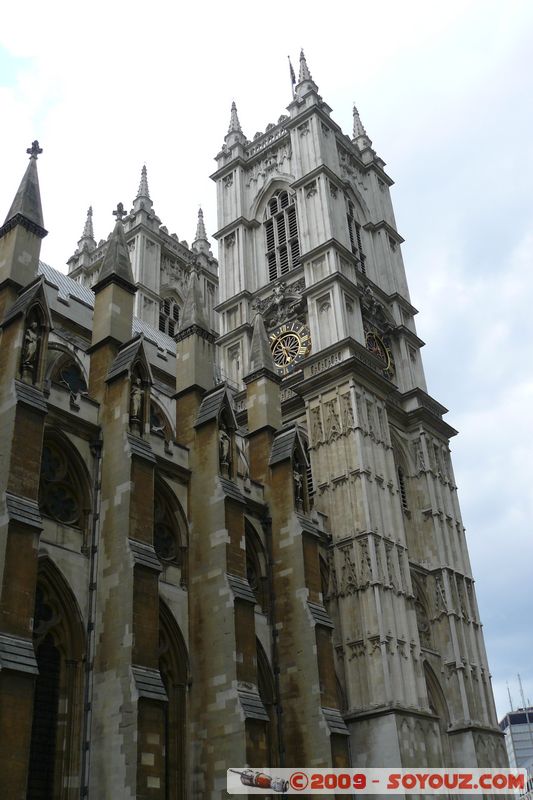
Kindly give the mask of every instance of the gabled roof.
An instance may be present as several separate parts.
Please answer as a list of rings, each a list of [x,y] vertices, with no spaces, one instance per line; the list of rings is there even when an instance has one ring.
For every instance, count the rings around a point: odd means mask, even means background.
[[[302,441],[296,425],[291,424],[278,431],[273,440],[269,464],[271,466],[291,458],[295,447],[298,446],[304,459],[307,461]]]
[[[117,377],[130,371],[135,361],[140,358],[147,371],[150,383],[154,383],[149,363],[144,350],[142,334],[121,347],[109,370],[106,380],[109,382]]]
[[[51,318],[47,300],[44,290],[44,281],[41,275],[28,288],[21,293],[11,308],[10,308],[1,324],[4,327],[18,316],[23,314],[28,308],[36,297],[41,295],[45,312],[47,316],[47,321],[50,328],[51,326]]]
[[[200,406],[195,424],[195,428],[213,419],[217,419],[223,407],[226,407],[230,414],[232,427],[237,428],[233,407],[233,399],[226,385],[224,385],[212,391],[204,397]]]

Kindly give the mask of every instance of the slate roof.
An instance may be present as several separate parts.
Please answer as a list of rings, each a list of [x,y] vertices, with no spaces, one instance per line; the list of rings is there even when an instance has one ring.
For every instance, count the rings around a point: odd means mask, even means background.
[[[0,669],[9,669],[15,671],[33,674],[38,674],[38,669],[33,646],[32,640],[4,633],[0,634]]]
[[[64,274],[39,260],[38,274],[43,275],[47,283],[57,289],[59,298],[66,300],[72,297],[90,308],[94,308],[94,294],[91,290]]]
[[[322,707],[322,711],[329,729],[333,733],[344,735],[349,735],[349,731],[339,710],[337,709]]]
[[[73,298],[91,309],[94,309],[94,292],[86,287],[40,260],[38,274],[43,275],[47,284],[57,289],[59,298],[66,301]],[[176,342],[169,336],[157,330],[141,319],[133,317],[132,334],[143,333],[146,340],[154,344],[160,349],[175,355],[176,351]]]
[[[132,539],[129,539],[130,548],[133,555],[134,562],[141,565],[158,572],[162,572],[162,567],[160,562],[152,545]]]
[[[235,597],[250,602],[255,605],[257,602],[255,595],[247,579],[245,578],[228,573],[226,573],[229,585]]]
[[[330,617],[324,606],[320,604],[309,601],[307,601],[307,604],[312,616],[315,623],[324,627],[332,628],[334,627]]]
[[[138,666],[132,666],[131,668],[137,691],[141,697],[158,700],[169,701],[158,669],[147,668]]]
[[[237,485],[230,480],[222,477],[219,477],[220,485],[225,496],[230,498],[236,501],[244,504],[246,502],[244,496],[239,489]]]
[[[258,692],[240,689],[237,689],[238,696],[245,718],[248,718],[268,721],[269,719],[268,715]]]
[[[38,504],[34,501],[28,499],[8,492],[5,493],[7,512],[10,519],[38,529],[42,531],[42,521]]]

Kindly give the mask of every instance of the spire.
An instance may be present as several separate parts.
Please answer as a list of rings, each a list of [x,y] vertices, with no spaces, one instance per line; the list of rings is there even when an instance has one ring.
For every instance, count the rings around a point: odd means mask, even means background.
[[[230,121],[228,131],[225,137],[225,146],[232,146],[238,143],[244,145],[246,142],[246,138],[242,130],[238,116],[237,109],[235,102],[232,101]]]
[[[361,120],[357,107],[354,102],[353,107],[353,140],[357,142],[361,147],[373,145],[366,132]]]
[[[237,109],[235,101],[232,101],[230,123],[228,131],[228,135],[232,133],[237,132],[242,134],[242,130],[238,116]]]
[[[196,235],[192,245],[192,249],[197,252],[203,252],[208,255],[210,255],[210,245],[206,233],[202,208],[200,206],[198,213],[198,217]]]
[[[198,218],[196,234],[195,241],[202,240],[207,240],[206,232],[204,222],[203,212],[200,206],[198,213]]]
[[[108,243],[106,252],[100,270],[97,286],[111,282],[114,278],[119,283],[125,284],[135,291],[135,287],[128,247],[125,238],[122,217],[126,215],[123,204],[119,203],[113,214],[117,219],[114,229]]]
[[[201,294],[197,271],[192,268],[190,276],[188,287],[184,305],[182,319],[180,327],[180,333],[192,328],[200,328],[209,334],[211,329],[208,321],[204,304]]]
[[[139,187],[137,194],[137,198],[145,198],[150,199],[147,177],[147,170],[146,165],[143,165],[141,172],[141,177]]]
[[[143,209],[152,211],[152,201],[150,197],[147,176],[147,170],[146,165],[143,165],[141,172],[141,176],[138,191],[133,203],[134,211],[136,212]]]
[[[254,319],[250,354],[248,375],[261,370],[266,370],[277,377],[277,373],[264,323],[263,316],[258,312]]]
[[[308,67],[303,49],[301,49],[300,56],[299,79],[299,83],[306,81],[313,81],[310,71]]]
[[[44,227],[37,168],[37,157],[43,151],[36,139],[26,151],[30,156],[30,160],[17,192],[5,220],[4,224],[0,229],[0,235],[5,233],[19,223],[41,238],[48,234]]]
[[[94,239],[93,222],[92,220],[93,212],[92,206],[90,206],[87,212],[87,216],[86,220],[82,234],[81,239]]]
[[[311,92],[314,92],[318,97],[318,87],[314,81],[310,72],[303,49],[300,51],[299,66],[299,75],[298,82],[294,89],[294,96],[301,101]]]

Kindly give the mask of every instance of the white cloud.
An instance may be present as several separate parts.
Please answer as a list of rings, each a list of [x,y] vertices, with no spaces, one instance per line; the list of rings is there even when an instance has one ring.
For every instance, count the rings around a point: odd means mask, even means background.
[[[0,118],[4,120],[0,158],[3,212],[7,211],[25,166],[24,149],[37,137],[45,149],[39,163],[45,222],[51,234],[43,242],[42,258],[62,269],[81,232],[87,207],[93,205],[97,239],[106,237],[114,222],[110,212],[119,200],[128,205],[136,194],[141,166],[146,161],[152,198],[162,222],[189,242],[194,234],[197,205],[202,202],[209,231],[216,231],[215,191],[208,177],[228,126],[230,101],[236,98],[243,127],[249,137],[279,117],[290,100],[287,53],[296,67],[299,48],[303,44],[313,74],[342,129],[351,131],[351,101],[356,100],[369,134],[397,182],[393,195],[401,233],[407,237],[404,252],[413,301],[421,310],[419,330],[428,343],[425,360],[430,391],[451,408],[450,421],[462,430],[454,445],[456,469],[484,614],[492,667],[500,687],[510,666],[506,648],[512,649],[512,665],[530,657],[532,633],[520,635],[524,610],[510,592],[497,589],[500,574],[510,581],[515,568],[522,582],[531,552],[531,374],[533,210],[530,187],[533,162],[530,51],[533,5],[526,0],[505,4],[492,0],[454,1],[438,4],[414,0],[350,4],[338,2],[272,3],[260,10],[240,0],[228,6],[213,3],[177,4],[171,2],[114,4],[98,0],[83,7],[65,0],[29,1],[3,8],[0,40],[10,67],[0,79]],[[503,612],[512,637],[505,645],[499,637]]]

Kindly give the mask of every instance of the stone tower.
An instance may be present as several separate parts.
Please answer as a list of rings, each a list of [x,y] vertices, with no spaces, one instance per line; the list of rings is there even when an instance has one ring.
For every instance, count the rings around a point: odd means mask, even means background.
[[[218,340],[223,375],[240,391],[253,355],[253,320],[258,310],[263,316],[281,388],[283,423],[297,423],[308,460],[307,487],[316,515],[327,520],[329,546],[321,561],[322,596],[332,621],[337,693],[350,736],[352,764],[364,767],[391,765],[505,765],[505,756],[498,731],[485,648],[448,445],[456,431],[442,419],[447,410],[427,393],[420,351],[424,343],[417,336],[401,252],[402,236],[397,232],[390,193],[391,181],[354,106],[351,138],[332,120],[330,108],[320,95],[302,51],[298,78],[288,112],[249,141],[242,131],[235,104],[213,178],[217,185],[221,335]],[[253,416],[249,384],[246,395],[236,396],[242,425]]]

